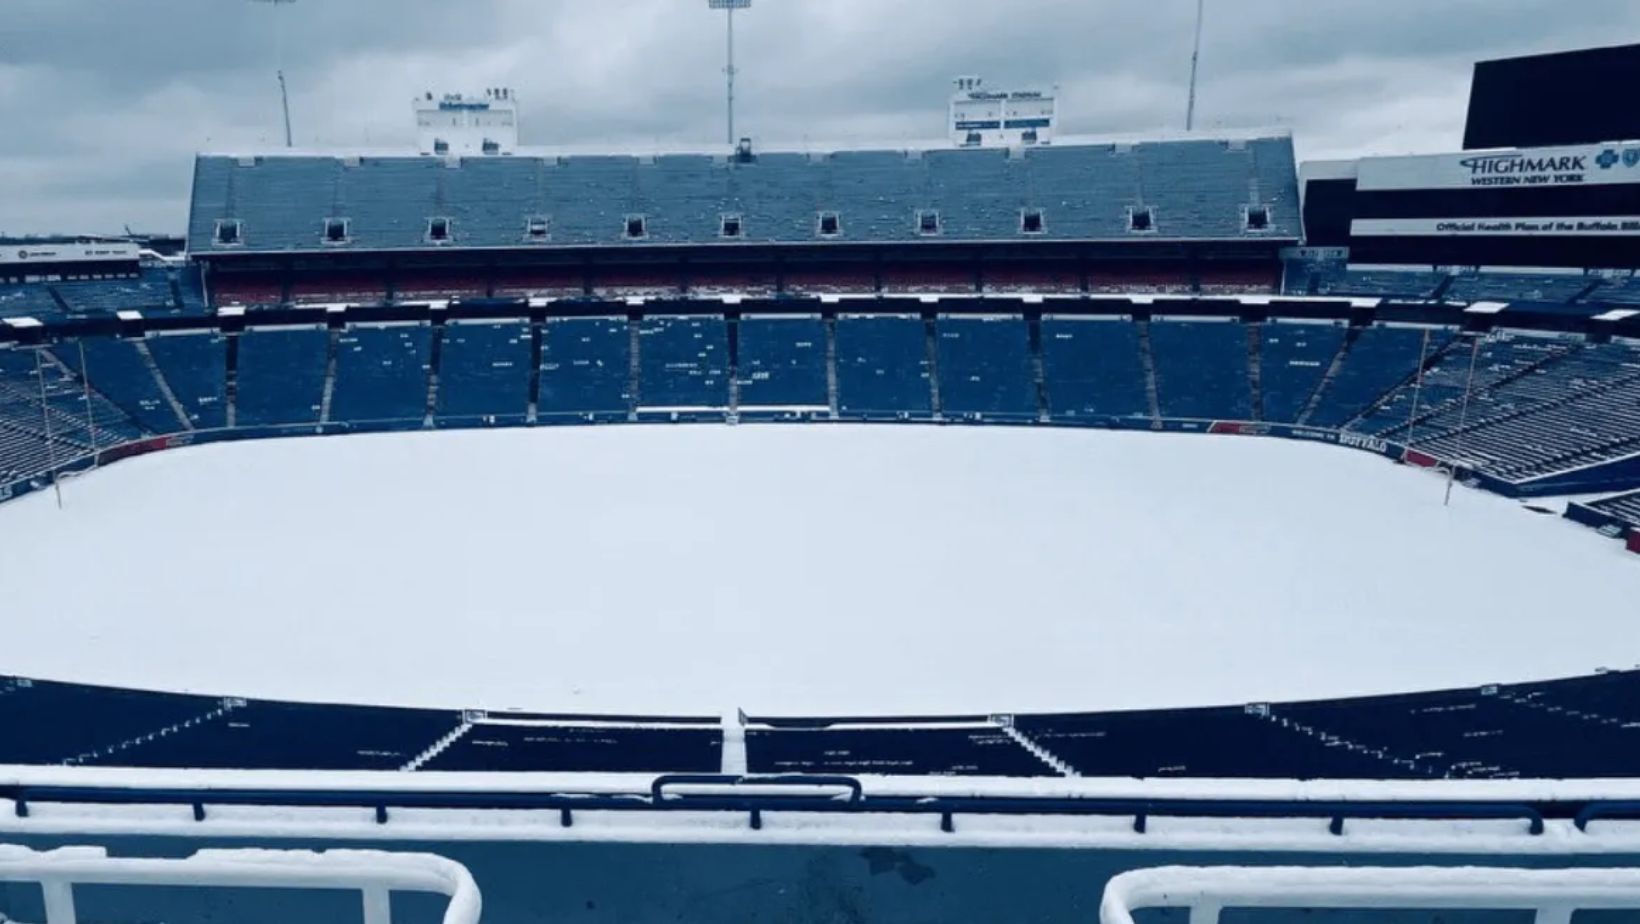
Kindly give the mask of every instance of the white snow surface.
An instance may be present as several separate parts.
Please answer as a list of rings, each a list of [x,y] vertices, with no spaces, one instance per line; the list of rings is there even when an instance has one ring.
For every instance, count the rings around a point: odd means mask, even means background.
[[[297,700],[572,712],[717,715],[736,707],[762,715],[877,715],[1148,708],[1278,701],[1545,679],[1640,663],[1640,561],[1595,532],[1465,488],[1444,508],[1440,479],[1355,450],[1275,439],[1024,428],[821,425],[630,425],[287,439],[191,447],[131,460],[65,483],[63,511],[46,491],[0,506],[0,673],[143,688]]]

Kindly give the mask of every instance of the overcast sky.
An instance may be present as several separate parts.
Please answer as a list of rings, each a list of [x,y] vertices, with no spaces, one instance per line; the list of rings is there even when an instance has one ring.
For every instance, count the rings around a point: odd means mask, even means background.
[[[246,0],[0,0],[0,233],[182,230],[194,151],[258,149],[282,141],[274,71],[287,71],[298,146],[408,148],[413,142],[410,100],[416,94],[512,86],[522,100],[523,143],[550,146],[717,146],[723,135],[723,22],[699,0],[304,0],[280,7]],[[994,86],[1059,85],[1063,131],[1099,134],[1177,130],[1183,125],[1194,0],[762,0],[737,19],[740,82],[739,129],[766,142],[914,140],[940,136],[951,76],[973,72]],[[1479,58],[1633,41],[1640,32],[1640,4],[1630,0],[1207,0],[1198,127],[1291,129],[1303,158],[1448,149],[1460,140],[1472,63]],[[1613,88],[1614,101],[1629,99],[1628,88]]]

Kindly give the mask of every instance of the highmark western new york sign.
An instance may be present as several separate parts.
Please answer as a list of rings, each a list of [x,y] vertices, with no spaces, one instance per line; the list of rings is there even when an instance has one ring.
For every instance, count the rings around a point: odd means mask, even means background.
[[[1367,159],[1360,162],[1357,187],[1361,191],[1557,186],[1640,183],[1640,144],[1604,145]]]

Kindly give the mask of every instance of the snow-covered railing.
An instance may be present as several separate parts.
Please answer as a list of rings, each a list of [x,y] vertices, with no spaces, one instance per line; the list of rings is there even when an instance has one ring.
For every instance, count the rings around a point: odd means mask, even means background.
[[[1482,910],[1533,911],[1538,924],[1567,924],[1579,910],[1628,910],[1640,908],[1640,868],[1550,870],[1470,867],[1354,868],[1312,867],[1176,867],[1139,869],[1116,875],[1107,883],[1100,906],[1100,924],[1134,924],[1133,912],[1141,908],[1188,908],[1190,924],[1216,924],[1223,908]]]
[[[0,845],[0,882],[39,883],[44,897],[46,924],[77,924],[73,888],[76,884],[132,886],[355,890],[362,894],[363,924],[391,924],[390,893],[394,891],[432,892],[449,898],[442,924],[478,924],[481,913],[481,895],[467,868],[456,862],[434,854],[349,850],[319,852],[264,850],[203,850],[183,859],[109,857],[101,847],[72,847],[42,852],[22,847]]]
[[[1537,805],[1517,801],[1301,798],[1125,798],[956,795],[868,795],[859,779],[847,775],[663,775],[648,781],[647,791],[601,792],[534,790],[324,789],[153,788],[136,786],[0,785],[0,801],[10,801],[16,818],[30,818],[34,804],[189,806],[195,822],[205,822],[215,806],[373,809],[376,824],[387,825],[396,809],[558,811],[563,827],[572,827],[577,811],[649,812],[678,810],[746,813],[751,828],[760,828],[763,811],[940,815],[942,831],[954,833],[958,816],[1048,815],[1128,818],[1135,833],[1145,834],[1152,818],[1324,819],[1332,836],[1344,836],[1347,822],[1360,820],[1453,821],[1514,821],[1522,833],[1538,837],[1546,831],[1545,816]],[[1560,805],[1567,817],[1603,800],[1584,800]]]

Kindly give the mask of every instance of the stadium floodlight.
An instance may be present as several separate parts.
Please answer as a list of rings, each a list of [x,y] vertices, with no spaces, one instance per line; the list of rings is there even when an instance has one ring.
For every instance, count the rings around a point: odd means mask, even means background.
[[[287,149],[293,147],[293,143],[287,85],[283,69],[283,27],[276,29],[276,38],[277,46],[276,55],[279,60],[277,71],[277,76],[280,92],[286,145]],[[252,2],[263,3],[277,7],[292,4],[296,0],[252,0]]]
[[[734,14],[736,10],[750,9],[753,0],[707,0],[708,8],[712,10],[725,10],[727,23],[727,62],[724,71],[727,81],[727,143],[732,147],[737,143],[734,125],[734,85],[737,72],[734,61]]]

